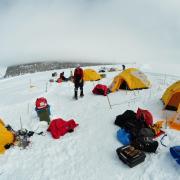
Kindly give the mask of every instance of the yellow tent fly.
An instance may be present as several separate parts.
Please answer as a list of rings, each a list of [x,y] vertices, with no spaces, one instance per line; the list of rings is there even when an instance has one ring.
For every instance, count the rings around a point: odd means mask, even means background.
[[[147,78],[146,75],[139,70],[135,68],[128,68],[121,73],[115,77],[113,81],[109,87],[110,91],[112,92],[116,91],[120,89],[132,90],[139,89],[146,89],[150,87],[150,82]]]
[[[174,110],[175,110],[175,111],[179,109],[180,111],[180,81],[177,81],[167,88],[162,97],[162,101],[164,102],[165,108],[165,109]]]
[[[12,133],[6,129],[5,125],[4,127],[4,123],[1,119],[0,122],[0,154],[4,153],[5,151],[5,145],[13,143],[14,139],[14,137],[13,133]]]
[[[101,79],[103,78],[99,75],[101,74],[98,74],[95,70],[91,69],[86,69],[83,71],[84,75],[84,79],[83,77],[84,81],[96,81]]]

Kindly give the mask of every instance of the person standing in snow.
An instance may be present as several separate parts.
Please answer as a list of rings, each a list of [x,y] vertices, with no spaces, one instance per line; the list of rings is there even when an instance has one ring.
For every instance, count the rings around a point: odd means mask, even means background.
[[[64,72],[60,73],[60,79],[63,81],[68,81],[69,79],[70,78],[66,78],[64,75]]]
[[[83,89],[84,82],[83,79],[83,70],[80,66],[79,63],[74,71],[74,83],[75,87],[74,92],[74,98],[77,99],[78,99],[78,88],[80,88],[80,97],[83,97],[84,96]]]
[[[125,68],[126,68],[124,64],[122,65],[122,69],[124,72]]]

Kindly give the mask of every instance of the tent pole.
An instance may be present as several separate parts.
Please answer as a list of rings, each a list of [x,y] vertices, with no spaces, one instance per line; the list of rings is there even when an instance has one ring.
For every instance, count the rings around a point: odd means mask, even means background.
[[[127,85],[126,87],[126,96],[127,94]]]
[[[165,129],[167,129],[167,111],[165,109]]]

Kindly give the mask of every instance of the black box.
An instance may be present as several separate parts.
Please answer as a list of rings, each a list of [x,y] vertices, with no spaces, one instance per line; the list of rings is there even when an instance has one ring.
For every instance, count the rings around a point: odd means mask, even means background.
[[[139,164],[144,161],[146,156],[145,153],[139,150],[134,148],[134,147],[130,145],[125,145],[127,146],[123,146],[117,149],[116,151],[120,159],[131,168]]]

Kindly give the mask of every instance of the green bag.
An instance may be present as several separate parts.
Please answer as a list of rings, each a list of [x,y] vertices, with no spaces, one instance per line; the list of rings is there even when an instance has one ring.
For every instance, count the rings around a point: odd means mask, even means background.
[[[46,109],[37,110],[38,118],[39,116],[40,121],[46,121],[49,125],[50,121],[50,116],[48,108],[44,108]]]

